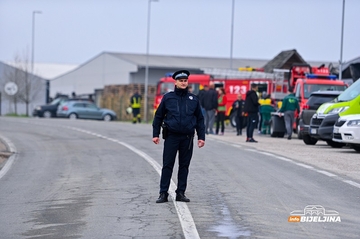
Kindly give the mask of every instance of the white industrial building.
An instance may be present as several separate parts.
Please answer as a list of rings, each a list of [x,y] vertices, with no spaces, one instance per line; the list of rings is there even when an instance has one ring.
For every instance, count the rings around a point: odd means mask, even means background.
[[[141,84],[145,84],[145,70],[148,62],[149,71],[148,82],[149,85],[156,85],[160,78],[164,77],[166,73],[170,73],[182,69],[187,69],[193,74],[202,74],[205,68],[229,69],[231,64],[234,71],[241,67],[248,67],[263,68],[264,66],[281,67],[292,61],[299,62],[305,62],[295,50],[289,50],[279,53],[273,60],[267,59],[253,59],[235,58],[231,60],[227,58],[193,57],[157,55],[148,55],[148,60],[146,54],[117,53],[111,52],[103,52],[72,70],[51,80],[50,85],[50,96],[53,97],[58,93],[70,95],[74,92],[78,95],[85,95],[94,94],[95,91],[103,89],[105,85]],[[324,63],[327,65],[331,62],[307,62],[312,65],[320,65]]]
[[[144,84],[145,80],[145,72],[147,60],[146,54],[137,54],[121,53],[103,52],[73,70],[51,80],[50,87],[50,94],[53,98],[57,93],[70,94],[74,92],[78,95],[89,94],[93,94],[94,90],[101,89],[106,85],[116,85],[136,83]],[[148,58],[149,73],[148,82],[149,85],[156,85],[160,78],[165,76],[165,74],[182,69],[188,69],[193,74],[198,74],[203,73],[202,68],[221,68],[226,69],[230,67],[230,58],[189,57],[177,56],[149,55]],[[234,68],[249,66],[254,67],[263,67],[269,60],[239,59],[232,59]]]
[[[31,115],[34,108],[39,105],[43,105],[46,101],[47,93],[46,79],[33,75],[28,72],[25,72],[17,68],[4,63],[0,62],[0,115],[14,114],[21,115],[26,115],[26,104],[24,101],[25,97],[28,102],[28,114]],[[7,91],[4,87],[10,82],[14,83],[18,89],[16,95],[8,95]],[[25,78],[29,80],[27,86],[31,91],[25,96],[24,89],[24,80]]]

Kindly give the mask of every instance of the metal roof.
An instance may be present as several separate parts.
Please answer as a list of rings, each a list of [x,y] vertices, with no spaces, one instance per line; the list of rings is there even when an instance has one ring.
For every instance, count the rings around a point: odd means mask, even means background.
[[[203,57],[183,56],[177,56],[155,55],[149,54],[148,59],[149,67],[174,68],[182,67],[187,68],[230,68],[230,58]],[[113,56],[132,63],[142,67],[146,67],[146,54],[138,54],[122,53],[106,52]],[[233,68],[236,69],[239,67],[244,67],[248,66],[251,67],[263,67],[269,60],[265,59],[261,59],[233,58],[232,61]]]

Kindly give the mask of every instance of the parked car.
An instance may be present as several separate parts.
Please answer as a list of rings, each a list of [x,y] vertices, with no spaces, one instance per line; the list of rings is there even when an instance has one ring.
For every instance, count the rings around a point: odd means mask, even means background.
[[[36,117],[42,117],[47,118],[56,117],[56,113],[59,105],[69,99],[68,97],[64,96],[54,99],[51,103],[44,105],[36,106],[33,111],[33,116]]]
[[[79,100],[92,102],[92,100],[91,99],[75,98],[70,98],[66,95],[61,95],[61,96],[55,99],[50,103],[46,105],[43,105],[35,107],[33,111],[33,116],[36,117],[41,117],[48,118],[57,117],[57,110],[59,106],[60,105],[65,102],[70,101],[79,101]]]
[[[313,141],[310,136],[309,131],[310,122],[312,117],[316,112],[319,107],[324,103],[329,102],[335,99],[338,95],[342,93],[342,91],[315,91],[317,92],[312,92],[308,100],[299,116],[299,122],[297,131],[298,133],[298,138],[303,140],[305,144],[312,144]]]
[[[310,123],[309,134],[311,138],[311,142],[307,143],[307,144],[311,145],[315,145],[316,144],[318,140],[324,140],[330,146],[334,148],[340,148],[346,145],[345,143],[340,143],[332,140],[333,136],[332,136],[335,123],[339,118],[339,114],[324,114],[326,115],[315,113],[311,119]]]
[[[355,114],[357,115],[349,115],[340,117],[336,123],[335,123],[333,131],[333,141],[341,143],[345,143],[358,152],[360,152],[360,114]]]
[[[94,103],[88,101],[84,101],[78,100],[80,101],[67,101],[62,104],[58,107],[57,113],[57,117],[63,117],[73,119],[91,119],[109,121],[116,120],[116,113],[110,109],[102,108],[97,107]]]

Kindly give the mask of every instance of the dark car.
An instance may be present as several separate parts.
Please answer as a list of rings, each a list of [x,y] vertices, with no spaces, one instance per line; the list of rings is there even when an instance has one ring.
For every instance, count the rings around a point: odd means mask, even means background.
[[[57,113],[57,117],[63,117],[73,119],[91,119],[109,121],[116,120],[116,113],[110,109],[102,108],[97,107],[94,103],[87,101],[83,101],[79,100],[81,101],[67,101],[62,104],[58,107]]]
[[[50,103],[45,105],[37,106],[36,106],[33,111],[33,116],[36,117],[42,117],[47,118],[56,117],[56,114],[58,106],[62,103],[69,99],[68,97],[60,97],[55,99]]]
[[[312,116],[316,113],[317,109],[324,103],[329,102],[335,99],[338,95],[342,93],[342,91],[315,91],[317,92],[312,92],[307,102],[299,116],[299,122],[297,130],[298,134],[298,138],[303,140],[305,144],[313,144],[311,143],[315,140],[312,140],[309,134],[309,127]]]
[[[307,144],[304,139],[303,137],[303,139],[306,144],[315,145],[318,140],[324,140],[330,146],[334,148],[340,148],[346,145],[347,144],[336,142],[332,140],[333,136],[333,132],[334,126],[338,119],[339,119],[339,115],[338,114],[334,114],[320,115],[314,114],[312,118],[311,118],[309,130],[310,141]]]

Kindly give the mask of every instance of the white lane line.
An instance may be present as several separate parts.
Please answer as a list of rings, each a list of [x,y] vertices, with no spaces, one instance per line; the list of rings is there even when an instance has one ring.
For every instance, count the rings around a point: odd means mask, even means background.
[[[311,166],[306,164],[300,163],[294,163],[297,165],[305,168],[314,170],[314,167]]]
[[[241,146],[237,145],[233,143],[229,143],[220,139],[210,139],[212,140],[221,143],[225,144],[239,148],[241,148],[246,151],[259,153],[265,155],[271,156],[277,159],[291,163],[296,165],[313,171],[327,176],[345,183],[352,186],[359,188],[360,188],[360,184],[351,180],[347,180],[337,175],[330,172],[314,168],[313,166],[302,163],[300,163],[288,158],[264,151],[259,150],[250,148],[245,148]]]
[[[0,171],[0,179],[8,172],[11,167],[17,156],[17,152],[16,148],[12,142],[7,138],[1,135],[0,136],[0,137],[5,143],[8,147],[9,149],[13,154],[9,157],[4,166]]]
[[[334,174],[323,170],[316,170],[316,172],[318,172],[327,176],[332,177],[336,177],[338,176]]]
[[[350,180],[341,180],[344,182],[351,185],[356,187],[359,188],[360,188],[360,184]]]
[[[292,160],[281,156],[274,156],[277,158],[284,161],[289,162],[294,162]]]
[[[258,152],[260,153],[268,156],[276,156],[274,154],[262,151]]]
[[[200,239],[196,226],[190,211],[186,203],[180,202],[175,201],[176,195],[175,196],[176,184],[172,179],[171,182],[169,190],[170,190],[169,195],[171,196],[176,210],[181,224],[184,236],[187,239]],[[93,136],[105,139],[122,145],[126,147],[134,152],[146,160],[156,171],[161,176],[161,166],[152,158],[148,155],[132,146],[113,138],[106,137],[100,134],[74,127],[66,126],[60,126],[63,128],[74,130],[83,133],[89,134]],[[26,121],[25,123],[35,124],[44,126],[48,126],[52,127],[53,125],[42,123],[35,123]],[[0,170],[0,176],[1,174],[3,170]]]
[[[172,198],[173,202],[179,218],[183,231],[184,237],[187,239],[200,239],[196,226],[190,211],[186,203],[174,201],[176,197],[175,193],[176,187],[175,181],[171,180],[170,191],[169,193]],[[115,139],[103,136],[99,134],[95,134],[89,131],[86,131],[75,128],[71,128],[74,130],[92,135],[98,137],[120,144],[126,147],[146,160],[155,170],[160,176],[162,168],[155,160],[145,153],[126,143],[119,141]]]

